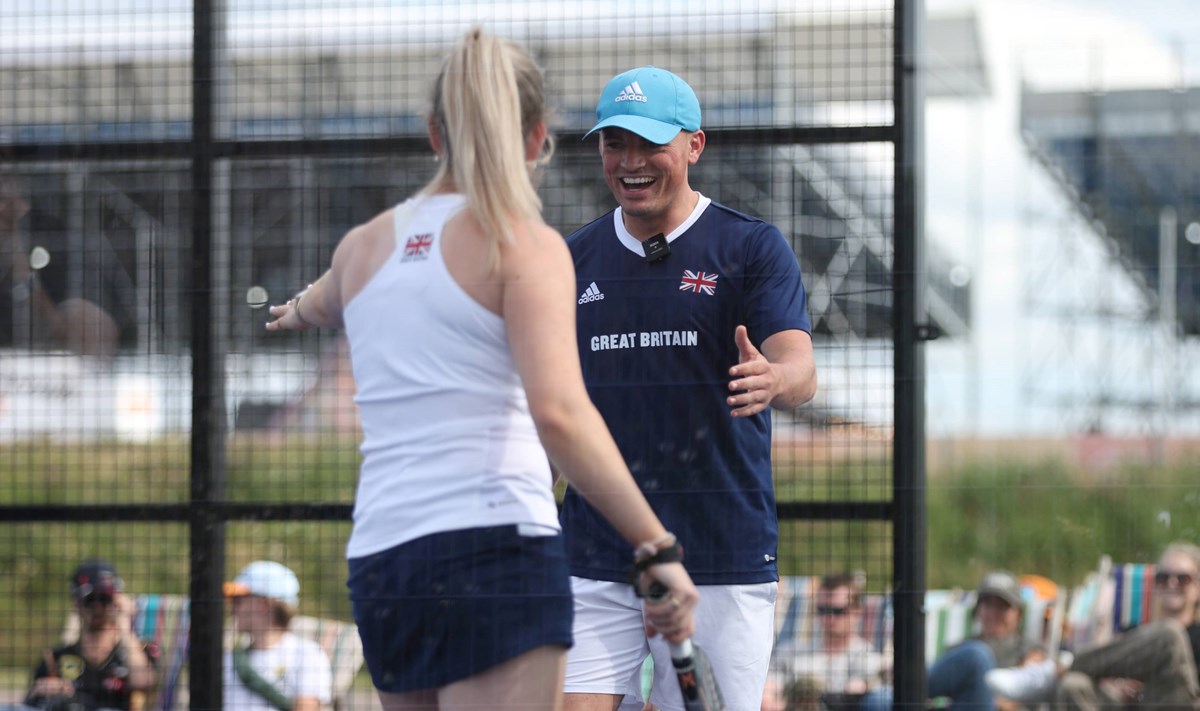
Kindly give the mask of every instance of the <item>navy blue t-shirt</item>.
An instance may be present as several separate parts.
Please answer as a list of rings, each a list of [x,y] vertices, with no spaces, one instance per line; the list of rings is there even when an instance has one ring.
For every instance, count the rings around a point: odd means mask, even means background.
[[[696,584],[745,584],[775,581],[778,529],[771,471],[769,409],[751,418],[732,418],[727,403],[730,367],[738,363],[735,328],[744,324],[754,345],[785,329],[811,330],[796,256],[776,227],[702,198],[691,218],[671,236],[669,257],[653,263],[646,260],[638,243],[617,225],[621,212],[609,213],[568,237],[578,280],[577,332],[584,377],[590,395],[608,425],[632,473],[658,516],[684,545],[687,570]],[[630,570],[632,547],[570,488],[561,514],[574,576],[626,582]]]

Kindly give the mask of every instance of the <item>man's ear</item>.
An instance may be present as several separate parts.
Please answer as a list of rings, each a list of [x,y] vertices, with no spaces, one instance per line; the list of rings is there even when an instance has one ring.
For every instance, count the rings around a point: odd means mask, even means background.
[[[690,134],[688,141],[688,157],[689,165],[695,165],[698,161],[706,145],[706,137],[703,130],[698,130]]]

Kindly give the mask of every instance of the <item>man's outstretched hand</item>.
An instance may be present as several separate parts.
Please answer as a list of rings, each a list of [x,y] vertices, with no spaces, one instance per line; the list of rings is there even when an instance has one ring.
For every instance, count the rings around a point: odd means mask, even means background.
[[[727,403],[732,409],[730,414],[734,417],[747,417],[757,414],[768,407],[780,389],[780,379],[777,370],[750,341],[747,328],[740,324],[735,330],[735,340],[739,353],[739,363],[729,369],[730,379],[729,388],[734,394],[727,398]]]

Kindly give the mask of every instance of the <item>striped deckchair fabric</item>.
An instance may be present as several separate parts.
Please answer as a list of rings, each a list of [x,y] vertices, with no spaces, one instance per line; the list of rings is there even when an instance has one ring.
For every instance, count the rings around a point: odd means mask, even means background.
[[[144,707],[149,711],[170,711],[176,702],[182,676],[187,662],[190,634],[190,606],[187,596],[172,595],[142,594],[136,597],[137,607],[133,622],[134,633],[140,638],[152,643],[157,647],[158,655],[157,669],[158,683]]]
[[[1041,638],[1048,654],[1055,655],[1061,650],[1067,609],[1068,605],[1067,594],[1064,590],[1061,597],[1049,603],[1043,614],[1044,624]],[[1027,635],[1032,636],[1027,629]]]
[[[975,622],[972,615],[977,597],[973,591],[956,590],[932,590],[926,592],[925,607],[926,665],[930,664],[950,647],[971,636],[975,631]]]
[[[891,649],[894,630],[894,613],[891,596],[883,594],[872,594],[864,596],[862,622],[859,635],[881,651]]]
[[[1064,645],[1076,651],[1109,642],[1115,634],[1151,621],[1155,613],[1154,594],[1154,575],[1156,568],[1155,564],[1139,563],[1113,564],[1109,556],[1103,556],[1097,570],[1089,574],[1083,584],[1074,590],[1066,622]]]
[[[1088,574],[1083,583],[1072,591],[1065,627],[1063,646],[1076,651],[1104,642],[1111,637],[1113,629],[1111,612],[1113,604],[1112,560],[1106,556],[1101,558],[1098,569]]]
[[[1154,576],[1156,568],[1155,564],[1122,564],[1113,566],[1114,602],[1112,613],[1113,632],[1119,632],[1149,622],[1153,613]]]
[[[776,646],[787,640],[805,640],[814,638],[814,627],[816,623],[815,604],[816,594],[819,584],[819,578],[814,576],[789,576],[780,578],[778,598],[776,604]]]

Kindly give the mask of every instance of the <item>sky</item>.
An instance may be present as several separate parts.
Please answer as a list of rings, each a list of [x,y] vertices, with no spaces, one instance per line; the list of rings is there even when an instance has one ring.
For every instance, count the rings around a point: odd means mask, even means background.
[[[971,340],[935,342],[928,347],[927,421],[931,434],[1019,435],[1078,431],[1084,424],[1080,393],[1096,393],[1094,383],[1107,379],[1130,380],[1152,391],[1170,387],[1144,353],[1155,343],[1153,331],[1123,334],[1129,343],[1115,343],[1112,334],[1066,329],[1061,324],[1038,322],[1031,312],[1031,281],[1044,274],[1045,264],[1070,251],[1080,273],[1090,270],[1119,301],[1122,274],[1105,272],[1105,260],[1086,227],[1054,198],[1056,188],[1031,161],[1018,133],[1019,87],[1108,90],[1138,86],[1167,87],[1200,83],[1200,0],[926,0],[929,15],[971,7],[977,15],[993,92],[983,100],[931,99],[927,115],[927,236],[971,274],[975,310]],[[152,9],[155,38],[187,47],[191,0],[106,0],[103,16],[79,12],[82,0],[1,0],[0,33],[11,43],[47,28],[122,44]],[[460,14],[496,6],[517,18],[534,7],[581,15],[624,4],[631,8],[686,8],[686,12],[728,15],[731,0],[623,0],[568,0],[562,3],[404,0],[226,0],[227,7],[244,21],[250,16],[269,18],[277,13],[327,11],[339,24],[355,13],[384,13],[414,5]],[[817,10],[889,7],[889,0],[737,0],[736,7],[747,14],[803,5]],[[1076,403],[1071,407],[1050,407],[1029,393],[1040,384]],[[1135,430],[1146,425],[1133,418],[1108,417],[1105,426]],[[1200,431],[1196,417],[1182,417],[1164,427]],[[1085,273],[1067,284],[1087,294],[1095,290]],[[1031,212],[1051,216],[1039,223],[1028,218]],[[1078,359],[1063,357],[1068,345]],[[1186,343],[1180,358],[1189,357]]]
[[[1129,0],[1089,0],[1083,3],[1077,0],[1073,5],[1092,12],[1107,12],[1132,25],[1142,28],[1158,39],[1170,45],[1189,41],[1194,42],[1200,27],[1200,8],[1194,0],[1153,0],[1137,2]],[[1192,61],[1200,60],[1199,56]]]
[[[1111,269],[1089,227],[1062,199],[1046,172],[1033,165],[1019,135],[1019,91],[1023,82],[1044,90],[1108,90],[1137,87],[1168,88],[1183,83],[1200,84],[1200,44],[1190,38],[1200,37],[1200,15],[1194,2],[1179,0],[1124,2],[1115,0],[929,0],[929,13],[965,7],[976,9],[993,94],[980,101],[930,100],[927,113],[927,237],[967,265],[973,275],[974,329],[970,341],[931,343],[928,352],[927,421],[931,435],[978,434],[1003,435],[1072,434],[1095,423],[1115,434],[1198,431],[1194,415],[1154,423],[1130,413],[1092,414],[1083,403],[1104,388],[1097,383],[1133,383],[1152,396],[1169,387],[1156,356],[1154,325],[1124,326],[1122,334],[1081,317],[1068,321],[1039,321],[1034,305],[1072,298],[1071,289],[1084,294],[1071,306],[1078,315],[1096,309],[1100,296],[1121,307],[1123,273]],[[1033,391],[1054,391],[1057,405],[1051,406],[1047,395],[1033,395]]]

